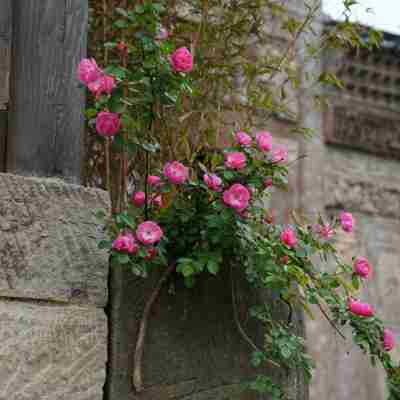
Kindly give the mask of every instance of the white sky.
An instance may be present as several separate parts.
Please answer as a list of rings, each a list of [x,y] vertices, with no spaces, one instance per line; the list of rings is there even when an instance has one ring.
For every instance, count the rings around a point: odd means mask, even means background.
[[[367,25],[375,27],[379,29],[394,33],[400,34],[400,0],[358,0],[359,6],[352,6],[352,13],[357,21]],[[338,19],[343,11],[343,0],[323,0],[325,13],[326,13],[335,19]],[[372,8],[371,12],[366,12],[367,8]]]

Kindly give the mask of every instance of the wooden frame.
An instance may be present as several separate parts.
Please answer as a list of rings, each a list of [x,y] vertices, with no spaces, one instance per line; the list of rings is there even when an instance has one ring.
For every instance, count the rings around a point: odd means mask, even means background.
[[[0,172],[5,170],[6,158],[7,118],[8,120],[7,110],[9,98],[9,83],[10,63],[11,43],[12,21],[11,4],[12,0],[2,0],[0,3]]]

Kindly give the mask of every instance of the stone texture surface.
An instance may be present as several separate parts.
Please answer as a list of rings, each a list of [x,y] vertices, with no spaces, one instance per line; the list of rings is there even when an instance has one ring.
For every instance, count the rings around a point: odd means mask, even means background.
[[[345,342],[339,337],[333,333],[331,327],[324,321],[316,320],[307,323],[307,330],[311,350],[318,362],[320,367],[312,385],[310,395],[311,399],[318,399],[323,398],[329,400],[343,399],[364,400],[386,400],[384,373],[380,367],[371,367],[368,358],[357,349],[352,342],[350,332],[346,335],[350,338]],[[354,234],[349,235],[344,233],[339,236],[337,244],[342,256],[350,262],[352,255],[362,255],[367,257],[374,266],[374,272],[372,277],[366,284],[361,296],[365,300],[374,305],[377,315],[382,318],[386,326],[390,327],[400,340],[400,320],[398,311],[400,304],[397,294],[400,284],[398,268],[400,233],[400,221],[362,214],[355,212],[357,224]],[[393,353],[394,359],[399,360],[399,348]]]
[[[33,303],[29,304],[16,301],[0,301],[0,383],[0,400],[103,400],[103,387],[105,376],[105,365],[107,357],[107,326],[104,311],[93,307],[47,305]]]
[[[399,162],[355,151],[333,148],[331,146],[327,152],[327,158],[325,162],[325,182],[326,206],[330,208],[345,208],[355,210],[367,214],[375,215],[392,218],[400,218],[400,176],[397,172],[400,166]]]
[[[250,365],[251,349],[248,344],[240,335],[234,320],[232,302],[230,269],[228,265],[217,277],[205,276],[198,280],[194,288],[186,290],[180,277],[172,276],[164,287],[154,305],[149,319],[142,366],[144,389],[141,393],[135,392],[132,383],[133,358],[140,321],[144,307],[158,278],[143,280],[132,275],[130,271],[118,266],[112,267],[111,284],[111,301],[110,316],[111,322],[109,363],[110,367],[106,392],[106,398],[112,400],[257,400],[269,398],[247,390],[244,384],[255,377],[260,372]],[[262,332],[250,316],[248,307],[260,294],[247,286],[244,277],[234,274],[238,316],[245,331],[261,346],[262,340]],[[295,371],[288,376],[285,372],[270,368],[265,372],[289,389],[293,400],[307,400],[307,388],[299,372]],[[280,300],[271,295],[266,299],[275,309],[280,318],[287,318],[287,306],[282,307]],[[293,321],[300,335],[303,331],[302,314],[296,314]]]
[[[66,184],[59,180],[49,179],[26,178],[8,174],[0,174],[0,297],[27,298],[66,302],[72,302],[104,306],[107,301],[107,289],[108,257],[106,252],[97,249],[97,241],[101,238],[102,233],[94,215],[96,210],[107,208],[107,198],[105,192]]]
[[[326,127],[325,136],[328,142],[339,145],[363,150],[371,153],[378,154],[396,159],[400,159],[400,133],[399,124],[400,120],[398,112],[377,109],[373,110],[365,109],[363,102],[354,102],[351,107],[344,106],[337,101],[338,104],[331,108],[325,115]]]
[[[400,167],[399,162],[363,152],[338,147],[326,146],[324,162],[320,164],[320,175],[324,180],[324,198],[328,213],[335,214],[344,209],[351,211],[356,219],[356,229],[352,235],[341,233],[336,241],[342,256],[350,262],[351,257],[358,255],[368,257],[374,268],[373,275],[362,292],[361,297],[375,306],[377,314],[383,319],[385,324],[395,332],[400,340],[400,321],[399,312],[400,302],[397,294],[400,286],[399,269],[400,217],[400,178],[396,172]],[[317,360],[319,367],[310,389],[310,400],[322,399],[330,400],[345,399],[360,400],[385,400],[386,396],[384,373],[380,367],[371,367],[369,359],[352,344],[350,331],[346,342],[336,335],[324,320],[307,321],[307,334],[310,351]],[[399,347],[392,355],[399,361]]]
[[[0,174],[0,382],[0,400],[102,400],[105,380],[108,343],[107,332],[107,319],[103,308],[107,302],[108,257],[106,253],[97,249],[97,240],[101,238],[102,232],[94,216],[94,210],[108,208],[107,198],[104,192],[66,184],[60,180],[19,177],[9,174]]]

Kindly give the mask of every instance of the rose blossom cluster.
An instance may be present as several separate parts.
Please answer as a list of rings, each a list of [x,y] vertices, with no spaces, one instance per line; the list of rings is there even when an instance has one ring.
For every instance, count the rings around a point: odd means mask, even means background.
[[[81,83],[88,87],[89,91],[94,94],[97,99],[104,93],[110,94],[116,85],[115,78],[112,76],[107,74],[102,70],[98,66],[96,60],[93,58],[85,58],[80,61],[78,68],[78,77]]]
[[[169,162],[165,164],[163,171],[164,176],[168,179],[169,182],[173,184],[180,185],[184,183],[188,180],[189,176],[189,172],[188,168],[181,163],[177,161],[172,161],[174,162]]]
[[[98,65],[94,58],[83,58],[78,65],[78,78],[81,83],[85,85],[98,101],[103,93],[110,95],[116,86],[116,81],[114,77],[104,72]],[[115,113],[105,110],[96,115],[96,130],[99,135],[108,137],[116,135],[119,131],[121,127],[120,115]],[[190,52],[186,47],[180,47],[170,57],[171,68],[176,72],[190,72],[193,67],[193,57]],[[126,42],[120,41],[116,47],[121,54],[126,55],[128,51],[128,46]],[[168,31],[164,28],[160,26],[160,31],[155,40],[163,40],[168,38]]]
[[[181,47],[174,51],[170,57],[170,62],[172,69],[176,72],[181,72],[185,73],[190,72],[193,68],[193,57],[189,50],[185,47]]]
[[[134,255],[138,253],[140,246],[145,246],[145,249],[147,256],[143,258],[148,261],[154,258],[158,253],[158,249],[152,246],[156,245],[160,241],[163,236],[163,232],[160,226],[155,221],[146,221],[138,225],[135,234],[131,232],[121,232],[113,242],[112,245],[112,249],[119,252],[123,252]]]
[[[333,237],[334,233],[334,228],[328,223],[323,223],[325,224],[320,224],[316,225],[314,229],[317,234],[319,235],[321,239],[327,241],[331,239]]]
[[[291,248],[295,246],[297,243],[297,237],[295,231],[291,228],[290,227],[286,227],[281,233],[280,235],[280,239],[282,243]]]
[[[372,317],[374,314],[374,309],[370,304],[362,302],[360,300],[350,297],[348,300],[347,305],[348,311],[352,314],[362,317]],[[372,266],[366,257],[356,257],[353,263],[353,273],[363,279],[366,279],[370,277],[372,273]],[[298,241],[295,230],[290,227],[285,227],[281,232],[280,237],[280,241],[289,248],[295,247]],[[324,240],[328,240],[332,238],[334,233],[334,229],[332,225],[326,223],[324,224],[320,223],[314,227],[314,231]],[[342,212],[340,215],[340,224],[344,232],[352,232],[354,225],[354,218],[350,212]],[[395,337],[393,333],[390,329],[385,328],[382,343],[385,351],[391,351],[395,346]],[[281,263],[285,265],[289,262],[289,258],[287,254],[284,254],[280,259]]]
[[[135,207],[141,207],[145,205],[146,201],[146,196],[145,192],[141,191],[137,191],[139,192],[134,192],[131,199],[132,203]],[[164,205],[163,199],[161,194],[155,193],[151,193],[148,197],[148,202],[146,202],[150,205],[154,205],[161,209],[165,206]]]
[[[238,183],[236,183],[229,187],[223,194],[223,200],[225,204],[239,212],[243,212],[248,206],[251,195],[249,190],[244,186]]]
[[[111,95],[112,91],[116,85],[115,78],[112,76],[107,74],[99,68],[95,59],[91,58],[83,58],[79,64],[78,69],[78,77],[81,83],[85,85],[98,100],[103,93]],[[99,113],[96,117],[96,131],[103,136],[114,136],[120,129],[120,118],[119,114],[110,112],[105,110]]]
[[[361,301],[352,297],[348,299],[347,305],[348,311],[353,314],[362,317],[373,317],[374,313],[374,308],[369,304]],[[353,273],[363,279],[366,279],[370,277],[372,273],[372,266],[366,257],[356,257],[353,263]],[[344,231],[349,233],[353,231],[354,223],[354,218],[352,214],[348,212],[342,212],[340,215],[340,224],[343,230]],[[382,341],[384,350],[387,351],[391,351],[395,346],[395,338],[393,332],[389,329],[385,327]]]
[[[121,123],[119,114],[111,112],[106,111],[102,111],[97,114],[96,121],[96,131],[102,136],[107,136],[105,137],[114,136],[120,129]]]
[[[353,265],[353,272],[362,278],[369,278],[372,273],[372,267],[368,260],[364,257],[360,257],[356,258]]]
[[[267,131],[258,131],[255,136],[257,148],[261,151],[269,154],[270,158],[273,163],[285,163],[288,159],[288,152],[286,147],[282,145],[273,145],[273,138],[271,133]],[[237,131],[234,136],[235,142],[239,145],[246,148],[252,146],[253,140],[251,136],[245,132],[241,131]],[[238,168],[236,167],[230,167],[233,168]]]
[[[120,233],[113,243],[113,250],[135,254],[139,251],[140,246],[144,246],[146,251],[145,262],[157,256],[157,248],[153,246],[159,242],[163,235],[163,231],[155,221],[145,221],[138,226],[135,233],[130,232]],[[247,210],[255,188],[238,182],[231,184],[225,188],[221,177],[213,173],[205,173],[203,177],[203,182],[210,191],[221,194],[221,199],[224,204],[236,211],[240,217],[246,218],[250,215]],[[163,207],[161,194],[157,193],[158,189],[167,183],[180,186],[188,182],[189,178],[189,168],[177,161],[166,162],[162,170],[164,176],[148,175],[146,182],[151,191],[148,194],[149,204],[157,204],[160,208]],[[280,242],[285,246],[287,254],[280,255],[280,262],[284,265],[290,265],[290,252],[294,251],[299,242],[297,230],[291,226],[286,226],[281,231],[279,236]],[[370,318],[374,316],[374,308],[369,304],[352,297],[347,300],[347,308],[350,313],[360,317]],[[227,152],[225,156],[225,168],[239,170],[245,167],[247,161],[246,154],[239,152]],[[363,279],[369,278],[372,273],[372,266],[365,257],[356,257],[353,263],[353,273]],[[322,222],[312,228],[315,233],[323,240],[329,241],[335,233],[335,225]],[[354,218],[350,212],[341,212],[338,224],[344,232],[349,233],[353,231],[354,225]],[[395,346],[395,337],[391,329],[385,328],[383,332],[382,347],[385,351],[391,351]],[[237,132],[235,137],[238,143],[244,147],[252,146],[252,138],[244,132]],[[143,206],[146,202],[146,194],[142,190],[132,194],[132,203],[137,207]],[[265,149],[272,148],[272,144],[269,148],[270,136],[262,134],[256,137],[258,147]],[[264,188],[272,185],[272,177],[267,177],[264,182]]]
[[[203,177],[204,184],[205,183],[208,187],[209,189],[214,191],[219,192],[222,190],[222,179],[218,176],[215,174],[205,174]]]
[[[252,155],[249,149],[254,144],[261,152],[269,152],[271,162],[275,163],[286,162],[288,157],[287,149],[283,146],[279,145],[274,146],[271,133],[264,131],[256,132],[255,143],[249,134],[243,131],[238,131],[234,134],[234,138],[237,145],[243,148],[243,151],[227,151],[224,155],[224,164],[226,168],[237,171],[241,171],[245,169],[248,163],[248,155]],[[216,174],[204,174],[203,181],[210,190],[216,192],[222,192],[222,199],[224,204],[237,211],[241,217],[246,218],[250,215],[246,211],[252,195],[257,189],[253,187],[248,187],[241,183],[234,183],[224,191],[222,179]],[[269,176],[264,179],[264,189],[273,185],[273,177]]]
[[[328,223],[321,223],[314,226],[314,232],[317,233],[322,240],[325,241],[331,240],[335,233],[335,226]],[[344,232],[349,233],[353,231],[354,223],[354,218],[352,214],[348,212],[341,212],[339,218],[339,223],[341,227]]]
[[[177,161],[174,161],[166,163],[163,169],[163,174],[166,181],[172,184],[177,185],[181,185],[187,182],[189,178],[189,169],[181,163]],[[147,184],[151,190],[156,191],[153,193],[148,193],[148,204],[155,205],[160,208],[164,207],[163,197],[158,191],[162,186],[164,182],[160,176],[154,175],[149,175],[147,178]],[[137,191],[132,194],[131,200],[132,204],[136,207],[141,207],[145,205],[146,201],[146,195],[144,191]]]

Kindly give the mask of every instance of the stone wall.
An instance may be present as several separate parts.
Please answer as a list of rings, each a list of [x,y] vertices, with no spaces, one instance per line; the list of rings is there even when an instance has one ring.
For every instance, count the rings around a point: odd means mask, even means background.
[[[322,198],[326,213],[335,215],[342,210],[352,211],[356,219],[356,228],[354,234],[341,234],[337,241],[342,256],[350,262],[352,256],[366,256],[374,266],[373,276],[367,283],[361,297],[374,305],[376,312],[391,329],[400,337],[400,318],[399,313],[400,301],[397,295],[400,284],[399,266],[400,254],[400,144],[398,101],[398,59],[400,38],[385,33],[382,49],[369,53],[362,51],[357,53],[328,55],[325,61],[327,70],[337,72],[345,84],[344,90],[332,93],[330,107],[325,114],[322,139],[326,142],[319,147],[325,157],[316,163],[315,179],[323,179],[323,191],[315,190],[317,197]],[[357,400],[384,400],[386,396],[383,370],[370,366],[369,359],[353,346],[350,338],[345,342],[333,333],[327,322],[317,320],[307,322],[307,333],[310,350],[318,362],[318,369],[310,391],[311,400],[323,399],[330,400],[348,399]],[[399,345],[394,353],[395,360],[400,358]]]
[[[104,192],[66,184],[59,180],[18,177],[10,174],[0,174],[0,384],[0,400],[56,400],[60,399],[89,400],[102,400],[106,371],[107,349],[107,321],[104,310],[108,296],[107,290],[108,258],[106,253],[98,250],[96,244],[101,234],[94,216],[94,210],[107,208],[107,198]]]

